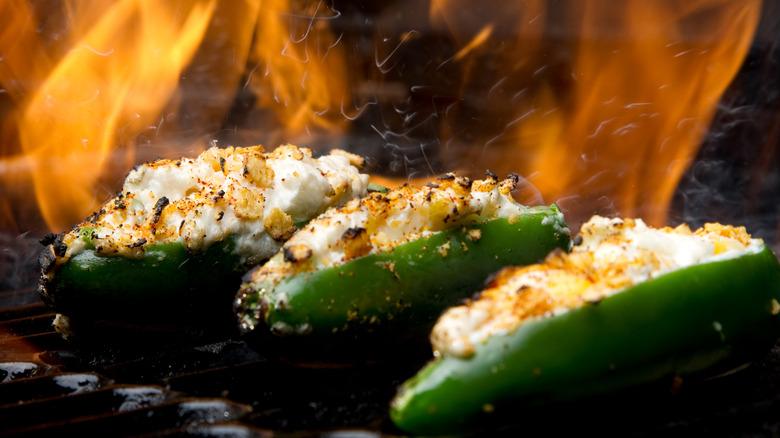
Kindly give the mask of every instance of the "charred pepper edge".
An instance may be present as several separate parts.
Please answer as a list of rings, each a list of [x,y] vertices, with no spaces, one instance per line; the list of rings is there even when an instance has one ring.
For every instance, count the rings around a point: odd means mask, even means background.
[[[238,256],[232,253],[235,247],[235,235],[229,234],[205,248],[193,251],[179,241],[155,243],[150,244],[143,238],[130,244],[128,248],[143,248],[143,255],[140,259],[118,254],[103,254],[98,251],[94,242],[94,228],[88,225],[80,224],[72,228],[85,243],[85,249],[80,253],[63,260],[66,255],[68,247],[63,240],[66,233],[44,235],[39,241],[44,247],[38,258],[38,266],[41,274],[38,285],[38,293],[44,302],[51,306],[56,306],[61,288],[57,287],[58,273],[72,269],[74,259],[80,261],[79,270],[83,272],[84,286],[94,282],[89,277],[98,266],[111,265],[119,274],[124,269],[133,269],[143,262],[154,266],[153,260],[164,259],[170,263],[182,266],[194,258],[206,258],[213,253],[225,253],[227,257],[236,256],[227,265],[241,272],[234,277],[238,278],[257,264],[248,265],[239,261]],[[166,197],[159,199],[155,208],[155,214],[169,203]],[[296,230],[306,225],[309,221],[298,221],[294,223]],[[149,284],[138,284],[138,290],[148,290]],[[180,275],[173,271],[167,271],[159,275],[175,274]],[[93,260],[95,264],[85,261],[87,258]],[[110,289],[105,289],[105,293],[110,293]],[[131,278],[126,280],[133,282]]]
[[[234,236],[229,235],[226,239],[215,243],[200,251],[190,253],[180,242],[170,242],[145,245],[143,257],[139,259],[120,256],[99,254],[93,249],[87,249],[58,265],[51,244],[42,251],[39,261],[42,274],[38,286],[38,292],[42,300],[57,312],[80,317],[107,319],[114,317],[143,321],[149,314],[159,319],[168,317],[172,320],[184,315],[170,314],[185,309],[207,308],[210,304],[204,297],[224,283],[224,295],[231,297],[240,283],[241,275],[249,269],[233,251],[235,247]],[[230,297],[226,301],[226,310],[230,312]],[[214,269],[202,269],[207,266],[213,266],[218,272],[214,273]]]
[[[400,387],[390,406],[390,418],[397,427],[411,433],[439,434],[492,424],[495,413],[504,414],[506,410],[579,399],[651,382],[674,374],[694,378],[721,373],[755,359],[770,348],[780,336],[778,305],[780,298],[780,265],[769,248],[765,247],[761,252],[687,267],[639,284],[604,299],[597,305],[585,305],[560,315],[524,323],[509,334],[495,335],[476,347],[476,354],[466,359],[445,356],[431,361]],[[632,329],[631,337],[613,337],[614,333],[623,333]],[[745,291],[753,292],[747,305]],[[493,407],[486,413],[483,406]]]
[[[398,245],[391,251],[357,257],[344,264],[288,277],[274,285],[245,283],[237,295],[235,309],[243,331],[248,333],[265,326],[282,334],[307,334],[313,339],[325,339],[336,342],[340,335],[350,340],[362,336],[370,338],[372,333],[381,332],[384,325],[393,326],[392,335],[403,338],[405,327],[393,324],[412,322],[414,336],[427,336],[427,331],[442,310],[471,295],[490,274],[504,266],[538,262],[554,249],[569,250],[570,236],[557,206],[533,207],[511,224],[505,217],[458,227]],[[434,287],[431,282],[421,283],[421,279],[434,279],[438,273],[467,281],[473,278],[472,284]],[[478,240],[469,230],[482,230]],[[459,276],[471,264],[474,268]],[[424,329],[417,327],[422,320]],[[523,248],[524,243],[533,247]],[[409,316],[413,321],[404,321]]]

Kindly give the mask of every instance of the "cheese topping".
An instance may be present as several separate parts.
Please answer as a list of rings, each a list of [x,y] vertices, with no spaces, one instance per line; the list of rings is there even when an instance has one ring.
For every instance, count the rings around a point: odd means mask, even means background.
[[[252,287],[258,287],[262,284],[275,284],[283,278],[299,272],[312,271],[342,264],[356,257],[388,251],[401,244],[441,231],[501,217],[512,221],[533,208],[516,203],[510,194],[517,182],[511,178],[499,182],[495,176],[482,180],[472,181],[466,178],[448,174],[422,188],[403,186],[385,193],[376,192],[349,202],[341,208],[329,210],[302,229],[284,245],[283,256],[275,257],[259,269],[252,273]],[[568,228],[559,232],[569,234]],[[474,233],[473,239],[480,238]],[[448,248],[438,248],[444,252]]]
[[[541,264],[503,269],[478,298],[462,306],[451,308],[443,314],[432,331],[431,338],[435,354],[467,357],[474,353],[474,346],[492,336],[511,332],[526,320],[551,317],[581,306],[589,302],[597,302],[637,284],[676,270],[698,264],[738,257],[747,253],[758,253],[763,247],[763,241],[750,237],[744,227],[734,227],[717,224],[708,224],[693,232],[685,225],[672,228],[653,229],[638,219],[611,219],[595,216],[582,226],[580,234],[581,242],[572,249],[571,253],[557,252],[552,254]]]
[[[68,249],[60,263],[88,248],[94,248],[98,254],[141,258],[147,245],[160,243],[179,242],[191,251],[202,250],[230,235],[235,238],[237,252],[245,262],[265,260],[278,251],[284,241],[296,230],[295,223],[308,220],[333,205],[342,205],[348,200],[365,193],[368,185],[368,176],[360,173],[358,167],[363,165],[363,158],[341,151],[335,151],[319,158],[313,158],[310,149],[284,145],[267,154],[261,146],[210,148],[194,159],[160,160],[138,166],[129,173],[120,192],[97,212],[62,238]]]

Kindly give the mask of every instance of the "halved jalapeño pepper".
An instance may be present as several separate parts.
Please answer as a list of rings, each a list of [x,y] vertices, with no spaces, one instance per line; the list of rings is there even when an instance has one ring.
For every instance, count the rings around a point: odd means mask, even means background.
[[[235,329],[232,302],[242,276],[252,267],[270,258],[297,229],[297,224],[304,223],[333,205],[343,205],[346,201],[367,191],[368,176],[359,172],[361,158],[339,150],[315,159],[309,149],[284,145],[267,154],[261,146],[241,148],[210,148],[196,158],[162,159],[138,166],[129,173],[120,192],[91,216],[68,232],[47,238],[40,258],[41,276],[39,292],[43,300],[58,312],[54,327],[65,337],[79,333],[85,336],[101,332],[100,327],[144,329],[208,326],[218,314],[223,325]]]
[[[422,188],[404,186],[385,193],[375,192],[350,202],[341,208],[330,210],[311,222],[288,241],[281,252],[267,263],[247,275],[237,297],[236,308],[244,333],[271,333],[285,338],[284,346],[300,341],[317,350],[372,345],[383,348],[393,342],[417,339],[427,343],[427,334],[441,312],[481,288],[489,275],[504,266],[537,262],[556,249],[569,250],[570,233],[557,206],[526,207],[515,202],[510,193],[517,183],[515,177],[500,181],[494,175],[475,181],[448,174]]]
[[[780,266],[774,254],[760,240],[751,238],[743,229],[711,223],[694,232],[686,227],[651,229],[638,220],[595,218],[584,224],[571,253],[553,253],[541,264],[502,270],[480,296],[465,305],[451,308],[437,322],[431,335],[435,358],[400,388],[390,407],[391,420],[401,429],[416,434],[443,434],[496,425],[496,419],[516,418],[522,408],[575,400],[669,379],[683,382],[736,369],[766,353],[780,336]]]

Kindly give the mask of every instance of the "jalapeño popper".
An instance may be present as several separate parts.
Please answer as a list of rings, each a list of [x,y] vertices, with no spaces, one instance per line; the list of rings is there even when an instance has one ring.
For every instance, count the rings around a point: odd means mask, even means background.
[[[385,193],[375,192],[328,211],[305,226],[271,260],[248,275],[238,294],[236,306],[242,329],[247,333],[269,333],[285,339],[284,346],[302,341],[314,349],[373,344],[427,337],[428,331],[441,312],[481,288],[489,275],[504,266],[535,263],[555,249],[569,250],[570,233],[557,206],[526,207],[513,200],[511,193],[517,182],[516,176],[500,181],[491,173],[486,179],[475,181],[448,173],[424,187],[403,186]]]
[[[571,253],[553,253],[541,264],[503,269],[476,299],[448,310],[437,322],[431,335],[435,358],[402,386],[391,405],[390,416],[399,428],[415,434],[444,434],[496,426],[498,419],[522,421],[523,408],[579,399],[667,379],[671,382],[713,376],[737,369],[765,354],[780,336],[780,266],[773,252],[759,239],[751,238],[743,228],[710,223],[693,232],[685,224],[675,228],[652,229],[639,220],[595,218],[584,224]]]

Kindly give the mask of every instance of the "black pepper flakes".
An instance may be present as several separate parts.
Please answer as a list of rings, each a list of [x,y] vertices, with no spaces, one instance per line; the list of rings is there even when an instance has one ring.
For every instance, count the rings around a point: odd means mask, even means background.
[[[389,199],[385,193],[377,192],[375,192],[370,194],[373,200],[377,201],[378,202],[389,202]]]
[[[89,217],[87,220],[89,222],[93,224],[93,225],[97,225],[99,217],[99,215],[97,212],[93,212]]]
[[[465,189],[470,190],[474,182],[467,178],[458,178],[456,181],[459,185]]]

